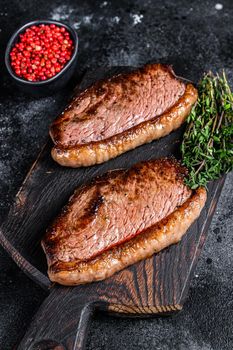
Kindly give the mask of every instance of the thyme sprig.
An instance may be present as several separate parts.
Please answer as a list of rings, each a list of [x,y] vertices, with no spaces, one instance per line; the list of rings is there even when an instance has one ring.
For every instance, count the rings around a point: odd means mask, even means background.
[[[189,170],[189,174],[185,181],[193,190],[199,186],[206,186],[209,181],[217,179],[223,174],[232,170],[233,166],[233,96],[225,75],[224,71],[220,74],[215,75],[211,72],[205,75],[199,84],[198,89],[199,96],[196,103],[187,119],[187,126],[181,146],[181,150],[183,163]]]

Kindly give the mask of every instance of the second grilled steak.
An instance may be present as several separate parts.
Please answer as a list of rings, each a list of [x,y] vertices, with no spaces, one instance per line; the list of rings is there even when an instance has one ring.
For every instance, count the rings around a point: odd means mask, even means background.
[[[127,74],[120,74],[109,79],[98,82],[78,95],[64,113],[51,125],[50,134],[55,144],[52,153],[53,158],[61,165],[75,167],[91,165],[104,162],[138,146],[166,135],[181,125],[189,113],[197,98],[197,90],[190,84],[186,84],[175,76],[171,67],[158,64],[151,64]]]
[[[49,268],[49,275],[51,280],[68,285],[84,283],[105,278],[131,264],[149,256],[167,246],[178,241],[186,231],[193,221],[198,217],[206,199],[206,190],[200,189],[194,193],[183,183],[184,170],[177,161],[169,159],[164,159],[141,163],[128,170],[114,171],[77,190],[61,214],[50,227],[47,232],[42,244],[47,256]]]

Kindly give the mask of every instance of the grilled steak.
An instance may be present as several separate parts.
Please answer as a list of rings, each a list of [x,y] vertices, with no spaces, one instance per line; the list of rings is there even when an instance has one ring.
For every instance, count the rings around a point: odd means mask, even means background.
[[[151,64],[127,74],[121,74],[95,84],[78,95],[64,112],[51,126],[50,133],[55,145],[52,151],[52,158],[62,165],[74,167],[87,166],[106,161],[136,147],[168,134],[182,124],[197,98],[197,90],[190,84],[186,84],[175,76],[171,67],[158,64]]]
[[[47,256],[49,268],[48,272],[51,280],[67,285],[74,285],[103,279],[131,264],[149,256],[169,245],[178,241],[186,231],[193,221],[198,217],[207,197],[205,189],[199,189],[194,193],[182,182],[185,170],[177,161],[170,159],[163,159],[141,163],[128,170],[113,171],[78,189],[60,215],[49,228],[42,243],[43,248]]]

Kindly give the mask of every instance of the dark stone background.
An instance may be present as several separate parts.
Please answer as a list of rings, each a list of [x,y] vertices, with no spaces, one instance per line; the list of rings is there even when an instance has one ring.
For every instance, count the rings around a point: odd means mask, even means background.
[[[215,6],[217,1],[171,1],[133,0],[103,1],[64,1],[52,0],[48,1],[0,0],[0,174],[0,189],[1,193],[0,214],[4,216],[28,170],[47,136],[49,124],[64,106],[73,87],[84,70],[89,67],[113,65],[136,65],[145,63],[149,60],[170,62],[188,78],[197,81],[204,71],[225,68],[231,83],[233,83],[233,45],[233,1],[221,0],[223,8],[218,11]],[[183,312],[172,318],[162,318],[141,320],[117,319],[103,315],[97,315],[92,323],[88,339],[87,349],[107,349],[111,350],[136,349],[224,350],[233,348],[233,256],[232,252],[233,206],[232,201],[233,177],[231,173],[227,179],[215,216],[210,229],[208,238],[193,279],[188,299]],[[25,22],[39,18],[51,18],[66,21],[75,26],[78,31],[80,39],[79,66],[76,76],[65,90],[51,97],[36,100],[17,91],[9,79],[3,63],[4,52],[7,41],[16,28]],[[20,271],[1,248],[0,250],[0,350],[9,350],[19,341],[30,322],[32,316],[46,295]]]

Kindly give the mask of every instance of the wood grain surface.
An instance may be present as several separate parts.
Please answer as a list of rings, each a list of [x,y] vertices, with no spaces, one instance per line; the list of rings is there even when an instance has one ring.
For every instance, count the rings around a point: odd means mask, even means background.
[[[140,147],[106,163],[88,168],[72,169],[61,167],[52,160],[50,153],[52,143],[48,141],[30,171],[16,197],[15,202],[1,227],[0,236],[0,242],[20,267],[35,281],[48,291],[48,296],[35,316],[30,327],[20,345],[19,349],[36,349],[40,350],[59,349],[75,350],[84,348],[88,321],[94,311],[99,309],[119,315],[136,316],[158,315],[171,314],[181,310],[188,292],[190,281],[202,247],[224,182],[224,178],[210,184],[208,190],[208,199],[205,207],[200,217],[192,226],[179,244],[170,247],[148,259],[132,266],[103,281],[87,285],[68,288],[51,284],[46,273],[47,267],[45,257],[40,246],[41,239],[48,225],[60,211],[76,187],[109,170],[129,167],[140,161],[174,155],[179,158],[179,145],[184,129],[183,127],[162,139]],[[101,69],[85,76],[80,88],[84,88],[94,81],[106,75],[106,70]],[[119,67],[107,71],[107,75],[125,70]]]

